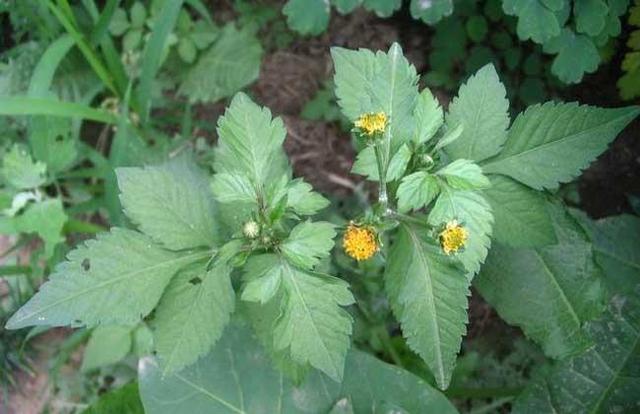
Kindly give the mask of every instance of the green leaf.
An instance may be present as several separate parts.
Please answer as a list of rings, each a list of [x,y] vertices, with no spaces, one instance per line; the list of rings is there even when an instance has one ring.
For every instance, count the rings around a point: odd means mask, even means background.
[[[404,177],[397,190],[398,206],[399,211],[404,213],[410,210],[416,210],[430,204],[433,199],[440,193],[440,187],[438,181],[434,176],[424,171],[419,171]]]
[[[139,395],[137,382],[132,382],[115,390],[101,395],[99,399],[81,414],[144,414],[144,409]]]
[[[280,260],[277,256],[270,254],[255,256],[251,257],[244,267],[244,278],[246,282],[242,292],[241,299],[250,302],[257,302],[264,304],[270,301],[278,292],[283,277],[282,273],[283,269],[280,265]]]
[[[491,184],[488,178],[484,176],[480,167],[476,164],[469,160],[461,159],[457,159],[439,170],[435,174],[444,178],[451,188],[466,190],[469,189],[479,189],[488,188]]]
[[[68,218],[66,214],[61,199],[48,199],[29,206],[25,212],[13,219],[16,232],[27,233],[37,233],[39,237],[43,240],[45,246],[44,257],[47,260],[53,256],[56,245],[65,241],[62,231],[65,224]]]
[[[470,281],[465,277],[465,272],[458,262],[444,254],[439,245],[427,235],[427,229],[402,224],[391,249],[385,274],[385,287],[395,314],[400,322],[408,344],[426,363],[435,377],[438,385],[442,389],[446,389],[449,384],[463,336],[466,332],[467,314],[466,312]]]
[[[297,179],[290,182],[287,192],[287,207],[291,208],[296,214],[305,215],[312,215],[325,208],[330,204],[328,200],[321,195],[313,191],[313,187],[301,179]]]
[[[609,12],[609,8],[603,0],[582,0],[574,4],[574,12],[576,19],[576,28],[579,33],[584,33],[590,36],[596,36],[605,28],[606,18]]]
[[[493,228],[493,235],[496,241],[512,247],[536,247],[555,244],[557,240],[551,219],[547,210],[547,203],[543,194],[533,190],[507,177],[498,175],[490,175],[491,187],[484,191],[485,196],[491,206],[495,220]]]
[[[224,264],[217,263],[208,271],[205,263],[199,263],[184,269],[170,282],[157,307],[153,324],[155,344],[164,375],[178,371],[195,362],[210,351],[212,347],[221,336],[234,308],[235,296],[230,278],[231,268]]]
[[[402,4],[402,0],[363,0],[363,5],[365,9],[369,11],[373,11],[378,17],[390,17],[396,10],[400,9]]]
[[[485,17],[481,15],[476,15],[470,17],[465,24],[468,36],[473,42],[478,43],[482,42],[486,37],[489,30],[488,23]]]
[[[546,42],[544,46],[544,52],[557,54],[552,64],[551,69],[553,74],[564,83],[577,83],[581,81],[585,73],[591,73],[595,72],[601,60],[600,56],[596,47],[591,39],[584,35],[575,33],[569,29],[564,29],[559,35]]]
[[[7,324],[7,329],[17,329],[28,326],[95,326],[99,324],[112,324],[129,325],[136,324],[154,308],[171,278],[180,268],[192,262],[209,256],[209,252],[199,252],[181,255],[160,248],[144,235],[130,230],[114,228],[110,232],[99,234],[96,240],[90,240],[69,253],[66,261],[58,265],[49,279],[31,299],[11,317]]]
[[[109,365],[114,364],[125,358],[131,349],[132,345],[131,327],[114,325],[103,325],[94,329],[85,349],[82,364],[82,371],[86,372]]]
[[[542,44],[546,42],[550,39],[560,34],[560,25],[553,11],[548,8],[544,0],[503,0],[503,9],[506,14],[518,16],[517,31],[518,37],[522,40],[530,39],[537,43]]]
[[[470,280],[479,270],[487,254],[491,241],[493,218],[490,205],[479,192],[456,190],[443,186],[441,193],[428,217],[428,222],[433,226],[438,227],[455,219],[468,229],[468,238],[463,251],[456,254],[469,273],[467,276]]]
[[[211,188],[216,201],[223,203],[233,203],[256,204],[258,199],[255,189],[249,178],[242,174],[238,173],[218,173],[213,176],[211,184]]]
[[[125,10],[121,8],[117,8],[114,12],[111,20],[109,26],[109,30],[113,36],[120,36],[124,35],[126,31],[130,28],[130,24]]]
[[[72,165],[78,156],[78,152],[76,146],[76,141],[71,135],[71,121],[68,119],[52,117],[33,117],[30,123],[29,130],[30,132],[28,137],[31,150],[34,158],[46,164],[49,172],[55,174],[66,170]]]
[[[288,237],[280,244],[280,249],[285,256],[293,263],[302,268],[311,269],[317,265],[322,258],[328,257],[333,246],[336,233],[334,225],[327,222],[316,222],[306,221],[295,226],[291,231]]]
[[[143,33],[142,29],[131,29],[124,35],[123,40],[123,48],[125,52],[129,52],[136,51],[141,45],[143,37]]]
[[[101,110],[96,109],[77,103],[60,101],[56,99],[42,98],[33,98],[21,96],[5,96],[0,98],[0,115],[12,116],[31,115],[46,115],[75,118],[81,118],[106,123],[113,124],[117,123],[116,117],[111,113]]]
[[[30,189],[38,187],[46,182],[46,165],[41,162],[34,161],[24,147],[15,143],[2,159],[2,165],[0,169],[0,177],[10,186],[18,190],[25,189]]]
[[[506,130],[509,124],[509,118],[508,111],[509,103],[506,97],[506,90],[500,81],[493,65],[489,64],[480,69],[476,74],[470,77],[466,84],[461,86],[457,96],[450,105],[446,120],[448,127],[452,128],[458,125],[463,125],[462,136],[452,143],[446,146],[445,150],[453,158],[462,158],[479,161],[494,155],[499,152],[506,139]]]
[[[587,233],[593,245],[596,261],[605,273],[605,282],[611,292],[632,292],[640,282],[640,251],[637,244],[640,233],[640,218],[629,215],[614,216],[596,220],[590,220],[584,213],[571,211]]]
[[[194,62],[197,56],[197,50],[194,42],[189,38],[180,38],[178,45],[178,53],[181,59],[185,62],[190,64]]]
[[[640,392],[640,382],[637,374],[640,367],[638,356],[640,352],[640,307],[637,290],[627,296],[617,295],[611,301],[607,311],[601,319],[587,325],[586,330],[596,343],[585,353],[559,363],[546,378],[541,378],[530,385],[514,402],[513,413],[518,414],[550,412],[567,413],[579,412],[600,413],[630,413],[637,410],[638,396]]]
[[[368,146],[358,153],[357,157],[352,167],[352,172],[361,175],[366,176],[368,180],[378,181],[379,177],[375,151],[373,147]],[[403,176],[412,155],[412,151],[407,144],[403,144],[394,155],[389,163],[386,179],[389,182],[399,179]]]
[[[640,107],[633,107],[606,109],[571,103],[558,103],[548,102],[542,105],[531,106],[517,117],[510,129],[507,141],[501,153],[483,166],[484,173],[496,173],[509,176],[535,189],[554,189],[561,183],[568,182],[580,174],[581,170],[587,167],[591,161],[603,152],[620,131],[640,113]]]
[[[272,368],[271,363],[256,339],[246,327],[235,325],[229,328],[217,346],[200,363],[172,376],[163,376],[156,361],[151,358],[144,358],[139,365],[140,393],[147,412],[157,414],[171,414],[187,412],[192,414],[287,413],[328,413],[340,400],[347,399],[352,403],[354,413],[375,414],[381,405],[390,404],[412,413],[428,413],[449,414],[458,412],[445,396],[414,375],[400,368],[385,363],[361,351],[351,350],[347,358],[344,381],[340,383],[332,382],[316,371],[310,372],[303,383],[296,385],[280,372]]]
[[[329,22],[330,12],[330,6],[328,1],[324,0],[288,0],[282,10],[283,14],[287,16],[287,23],[290,28],[303,35],[318,35],[324,32],[327,28]]]
[[[189,70],[179,88],[179,93],[185,96],[192,102],[216,102],[222,98],[231,96],[257,79],[263,51],[259,41],[249,29],[238,30],[230,23],[223,28],[214,44],[200,56],[196,64]]]
[[[197,247],[215,245],[217,231],[214,214],[215,206],[205,175],[193,162],[190,157],[184,156],[173,160],[163,165],[143,168],[131,167],[116,169],[118,185],[121,191],[120,199],[127,216],[139,226],[140,230],[173,251]]]
[[[279,350],[288,350],[291,359],[297,363],[304,365],[308,364],[326,374],[335,381],[341,381],[343,374],[344,360],[351,343],[349,337],[352,331],[352,317],[340,306],[347,306],[353,303],[354,299],[345,281],[328,275],[308,272],[294,267],[281,259],[282,275],[282,289],[286,292],[284,301],[281,305],[281,314],[273,327],[274,349]]]
[[[585,322],[598,316],[602,310],[603,298],[603,289],[600,272],[593,261],[592,247],[577,224],[568,217],[563,207],[555,205],[550,211],[558,240],[558,244],[532,249],[517,249],[505,247],[495,242],[480,275],[476,278],[475,285],[483,296],[498,312],[505,321],[521,327],[527,336],[542,346],[545,354],[553,358],[563,358],[586,349],[592,343],[581,328]]]
[[[136,1],[133,5],[130,10],[131,25],[135,28],[141,28],[144,26],[146,18],[147,18],[147,14],[146,10],[144,6],[140,1]]]
[[[428,1],[420,0],[412,0],[410,6],[411,16],[416,20],[420,19],[425,23],[432,26],[443,18],[452,14],[454,9],[453,0],[432,0]]]
[[[413,141],[417,144],[422,144],[432,139],[443,124],[444,120],[443,110],[438,101],[433,95],[427,87],[420,92],[416,106],[413,114],[416,121],[416,129],[413,135]]]
[[[214,166],[217,172],[232,173],[239,173],[247,176],[253,184],[257,194],[263,197],[265,192],[265,187],[278,179],[287,171],[286,160],[282,147],[286,134],[285,126],[280,118],[273,118],[268,108],[262,108],[256,104],[246,95],[238,92],[223,116],[219,119],[217,128],[219,139]]]
[[[350,13],[357,7],[362,3],[362,0],[331,0],[332,4],[340,14],[346,14]]]

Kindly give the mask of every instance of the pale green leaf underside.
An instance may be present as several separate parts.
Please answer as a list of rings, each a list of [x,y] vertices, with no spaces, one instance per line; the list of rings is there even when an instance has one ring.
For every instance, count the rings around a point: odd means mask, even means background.
[[[49,279],[29,301],[13,315],[7,324],[7,328],[16,329],[28,326],[94,326],[100,324],[111,324],[132,325],[137,323],[155,307],[165,288],[174,274],[185,265],[208,256],[207,252],[186,253],[182,255],[162,249],[145,235],[129,230],[114,228],[111,232],[98,235],[97,239],[88,241],[69,253],[67,260],[58,265]]]
[[[231,269],[223,264],[214,265],[210,270],[206,271],[206,263],[203,262],[182,270],[170,283],[164,293],[157,307],[154,320],[154,341],[164,374],[175,372],[193,363],[208,352],[220,337],[234,308],[235,296],[230,277]]]
[[[180,157],[160,166],[118,168],[116,172],[121,193],[120,198],[126,214],[143,232],[170,249],[177,250],[214,245],[216,241],[215,205],[208,182],[203,173],[192,162],[189,157]]]
[[[481,272],[475,281],[475,285],[483,296],[508,323],[520,326],[528,337],[541,345],[546,355],[555,358],[562,358],[586,349],[591,343],[581,328],[584,323],[601,313],[604,294],[600,272],[593,261],[592,247],[586,240],[580,228],[568,217],[561,206],[553,206],[551,211],[559,244],[533,249],[517,249],[505,247],[496,243],[493,247]]]
[[[381,405],[390,403],[408,412],[450,414],[457,412],[445,396],[415,376],[397,367],[386,364],[365,353],[355,350],[350,351],[347,358],[344,382],[337,383],[316,371],[311,372],[300,385],[294,385],[283,373],[273,369],[271,362],[247,327],[232,325],[211,353],[201,360],[201,364],[164,378],[157,362],[151,358],[142,359],[139,365],[140,393],[146,411],[158,414],[170,414],[187,412],[191,414],[271,414],[294,413],[327,413],[340,399],[348,398],[355,413],[374,414]]]
[[[427,228],[420,228],[407,225],[401,225],[389,255],[387,269],[385,273],[385,287],[395,314],[401,324],[403,333],[410,347],[422,357],[434,375],[440,388],[444,390],[448,387],[463,336],[466,332],[467,314],[466,312],[470,281],[466,278],[464,269],[452,258],[445,255],[439,245],[427,235]]]
[[[625,126],[640,113],[640,107],[609,109],[598,108],[574,103],[558,103],[548,102],[542,105],[531,106],[517,117],[509,131],[507,142],[498,156],[482,166],[485,173],[495,173],[507,175],[535,189],[556,188],[559,183],[567,182],[574,178],[598,156]]]
[[[628,296],[616,295],[611,301],[607,311],[600,320],[588,324],[586,329],[596,344],[586,352],[573,358],[560,362],[546,378],[540,379],[529,386],[514,403],[513,413],[522,414],[550,412],[565,413],[629,413],[637,411],[640,392],[640,309],[638,301],[638,289]]]
[[[495,220],[493,228],[493,235],[496,241],[512,247],[534,247],[555,244],[557,240],[551,219],[547,210],[547,202],[543,194],[529,188],[506,176],[490,175],[491,187],[485,190],[484,194],[491,206]]]

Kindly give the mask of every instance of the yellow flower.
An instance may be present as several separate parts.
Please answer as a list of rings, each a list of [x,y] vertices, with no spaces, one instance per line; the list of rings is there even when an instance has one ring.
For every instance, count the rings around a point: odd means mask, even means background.
[[[359,129],[361,133],[366,135],[371,136],[378,133],[384,133],[387,126],[388,120],[386,114],[383,112],[379,112],[377,113],[369,113],[361,115],[354,123],[355,127]]]
[[[439,235],[440,243],[445,254],[450,255],[451,253],[455,253],[462,248],[463,248],[468,238],[468,231],[459,224],[457,220],[452,220],[447,223],[443,231],[441,231]]]
[[[343,248],[348,255],[358,261],[366,260],[372,257],[379,249],[376,234],[372,228],[364,226],[358,226],[352,223],[348,227],[344,235],[343,242]]]

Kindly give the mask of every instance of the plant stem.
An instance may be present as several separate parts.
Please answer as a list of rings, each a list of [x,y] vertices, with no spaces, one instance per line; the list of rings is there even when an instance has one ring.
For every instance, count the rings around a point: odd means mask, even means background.
[[[386,214],[388,209],[388,198],[386,178],[387,174],[388,161],[386,158],[385,154],[383,154],[381,146],[384,145],[384,142],[379,142],[374,145],[374,150],[376,158],[378,171],[379,183],[379,190],[378,201],[382,208],[383,214],[387,215]]]
[[[482,414],[494,412],[495,409],[500,407],[512,401],[516,397],[506,397],[497,399],[490,403],[484,406],[478,408],[471,411],[470,414]]]

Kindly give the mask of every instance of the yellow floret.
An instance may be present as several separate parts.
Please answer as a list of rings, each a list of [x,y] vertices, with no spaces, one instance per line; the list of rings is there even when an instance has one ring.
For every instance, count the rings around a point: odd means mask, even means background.
[[[383,134],[386,128],[388,120],[386,114],[383,112],[379,112],[377,113],[369,113],[361,115],[354,123],[355,127],[359,129],[361,133],[366,135],[371,136],[375,134]]]
[[[350,224],[345,232],[343,240],[343,248],[348,255],[358,261],[366,260],[372,257],[379,249],[376,234],[372,228],[364,226],[358,226],[354,224]]]
[[[457,222],[457,220],[452,220],[447,223],[443,231],[439,233],[440,244],[445,254],[450,255],[451,253],[455,253],[459,250],[464,247],[468,238],[468,231]]]

